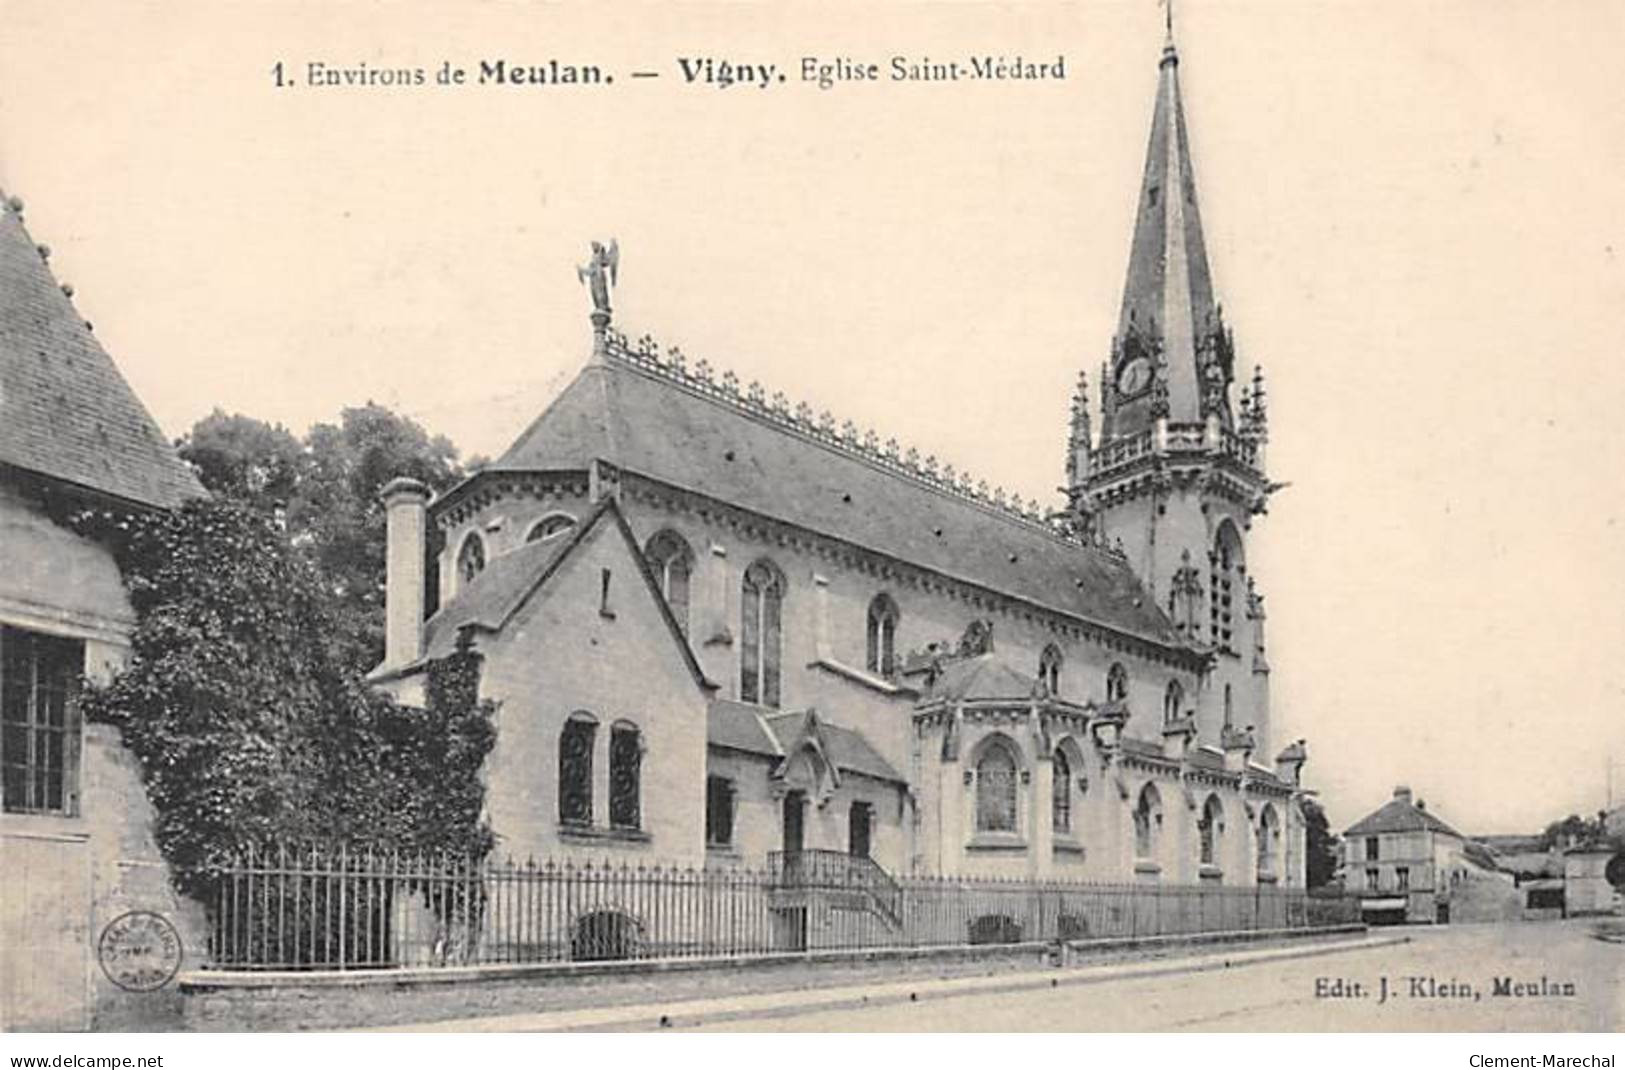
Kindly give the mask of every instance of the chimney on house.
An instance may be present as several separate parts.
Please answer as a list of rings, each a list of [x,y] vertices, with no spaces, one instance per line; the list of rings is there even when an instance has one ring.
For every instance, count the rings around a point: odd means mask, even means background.
[[[1401,785],[1394,788],[1394,798],[1407,805],[1412,804],[1412,794],[1411,789],[1407,786]]]
[[[386,611],[384,668],[399,668],[415,662],[421,654],[421,640],[425,601],[426,511],[431,492],[423,483],[408,477],[397,477],[384,486],[380,495],[386,510]]]

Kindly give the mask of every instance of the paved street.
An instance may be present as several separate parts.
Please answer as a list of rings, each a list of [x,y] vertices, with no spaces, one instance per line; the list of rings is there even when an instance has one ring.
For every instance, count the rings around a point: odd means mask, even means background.
[[[1199,972],[1125,979],[1013,992],[949,995],[874,1006],[781,1013],[697,1026],[706,1031],[918,1031],[974,1029],[978,1031],[1409,1031],[1615,1031],[1625,1027],[1625,945],[1593,939],[1594,922],[1571,922],[1405,929],[1408,943],[1306,957],[1270,960]],[[1533,989],[1522,995],[1495,995],[1495,981],[1504,977]]]

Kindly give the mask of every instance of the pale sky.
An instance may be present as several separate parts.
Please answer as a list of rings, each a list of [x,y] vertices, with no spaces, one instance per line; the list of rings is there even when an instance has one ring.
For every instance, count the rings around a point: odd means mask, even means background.
[[[1095,378],[1114,328],[1156,77],[1162,14],[1152,1],[1002,5],[583,7],[500,4],[78,3],[5,0],[0,45],[0,186],[25,198],[30,229],[161,426],[175,436],[216,406],[302,429],[369,398],[398,407],[470,453],[499,454],[575,371],[588,352],[587,299],[574,274],[592,239],[617,237],[623,253],[616,324],[892,436],[1023,494],[1051,499],[1060,480],[1070,389],[1081,365]],[[1625,41],[1625,6],[1614,2],[1180,1],[1181,78],[1214,277],[1245,366],[1266,365],[1272,401],[1271,475],[1291,483],[1254,530],[1249,559],[1267,596],[1278,737],[1309,739],[1308,777],[1343,828],[1407,783],[1464,832],[1518,832],[1603,805],[1608,757],[1625,792],[1625,548],[1620,521],[1625,453],[1625,98],[1616,69]],[[599,64],[617,80],[596,90],[526,87],[275,89],[270,68],[440,66],[553,59]],[[1064,82],[802,85],[801,58],[991,55],[1066,60]],[[789,79],[766,90],[683,85],[680,56],[776,63]]]

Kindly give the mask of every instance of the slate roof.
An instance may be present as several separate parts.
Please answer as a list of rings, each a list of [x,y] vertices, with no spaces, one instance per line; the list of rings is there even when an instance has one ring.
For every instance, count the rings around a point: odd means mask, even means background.
[[[1178,82],[1178,61],[1170,42],[1163,55],[1117,332],[1120,339],[1134,331],[1161,333],[1166,364],[1168,416],[1175,421],[1200,421],[1201,383],[1197,344],[1199,337],[1219,322],[1199,210],[1187,128]],[[1148,428],[1155,420],[1149,392],[1124,401],[1104,419],[1107,438]],[[1220,410],[1227,425],[1230,418],[1227,405]]]
[[[838,769],[900,784],[907,782],[886,759],[877,752],[859,732],[829,723],[807,711],[767,713],[759,707],[726,699],[713,700],[708,713],[708,744],[777,759],[792,753],[815,730],[830,762]]]
[[[169,508],[205,493],[190,469],[182,462],[55,279],[20,217],[0,192],[0,377],[0,466],[10,466],[143,505]]]
[[[1419,809],[1412,803],[1400,798],[1393,798],[1387,803],[1346,830],[1344,836],[1364,836],[1388,833],[1416,831],[1433,831],[1461,838],[1461,834],[1430,812]]]
[[[782,757],[783,753],[775,737],[763,718],[759,707],[726,699],[713,700],[708,712],[707,744],[765,756]]]
[[[598,458],[633,472],[1076,618],[1175,648],[1185,645],[1123,558],[1066,542],[1034,526],[879,466],[859,454],[802,435],[717,398],[702,395],[667,377],[613,357],[590,363],[501,458],[462,486],[505,472],[584,468]],[[436,506],[443,509],[462,497],[459,487]]]
[[[677,645],[695,681],[707,690],[716,687],[704,674],[657,585],[629,527],[613,498],[605,498],[578,524],[559,538],[529,543],[494,558],[424,625],[422,657],[413,665],[391,670],[380,665],[375,674],[410,671],[455,652],[458,631],[470,626],[492,633],[500,631],[521,607],[555,574],[559,565],[603,523],[612,523],[665,621],[670,638]]]
[[[906,783],[903,778],[868,742],[859,732],[821,720],[817,720],[817,731],[821,737],[828,759],[838,769],[898,783]],[[768,715],[764,718],[785,754],[792,753],[813,730],[813,716],[809,710]]]
[[[431,659],[445,657],[455,650],[457,633],[464,627],[473,625],[495,633],[523,603],[539,581],[551,572],[576,540],[565,537],[529,543],[491,559],[483,570],[459,590],[458,594],[425,622],[423,640],[424,656]]]
[[[1023,700],[1036,696],[1039,691],[1037,678],[1020,672],[989,653],[978,656],[947,661],[931,687],[930,696],[956,702],[972,701]]]

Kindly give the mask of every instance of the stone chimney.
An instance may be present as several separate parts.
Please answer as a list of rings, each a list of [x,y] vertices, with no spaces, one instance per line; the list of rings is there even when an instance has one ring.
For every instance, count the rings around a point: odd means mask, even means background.
[[[380,491],[387,517],[386,570],[386,622],[384,668],[399,668],[415,662],[420,656],[425,597],[426,511],[431,492],[423,483],[408,477],[396,477]]]
[[[1412,804],[1412,794],[1411,789],[1407,786],[1401,785],[1395,787],[1393,795],[1394,799],[1398,800],[1407,805]]]

